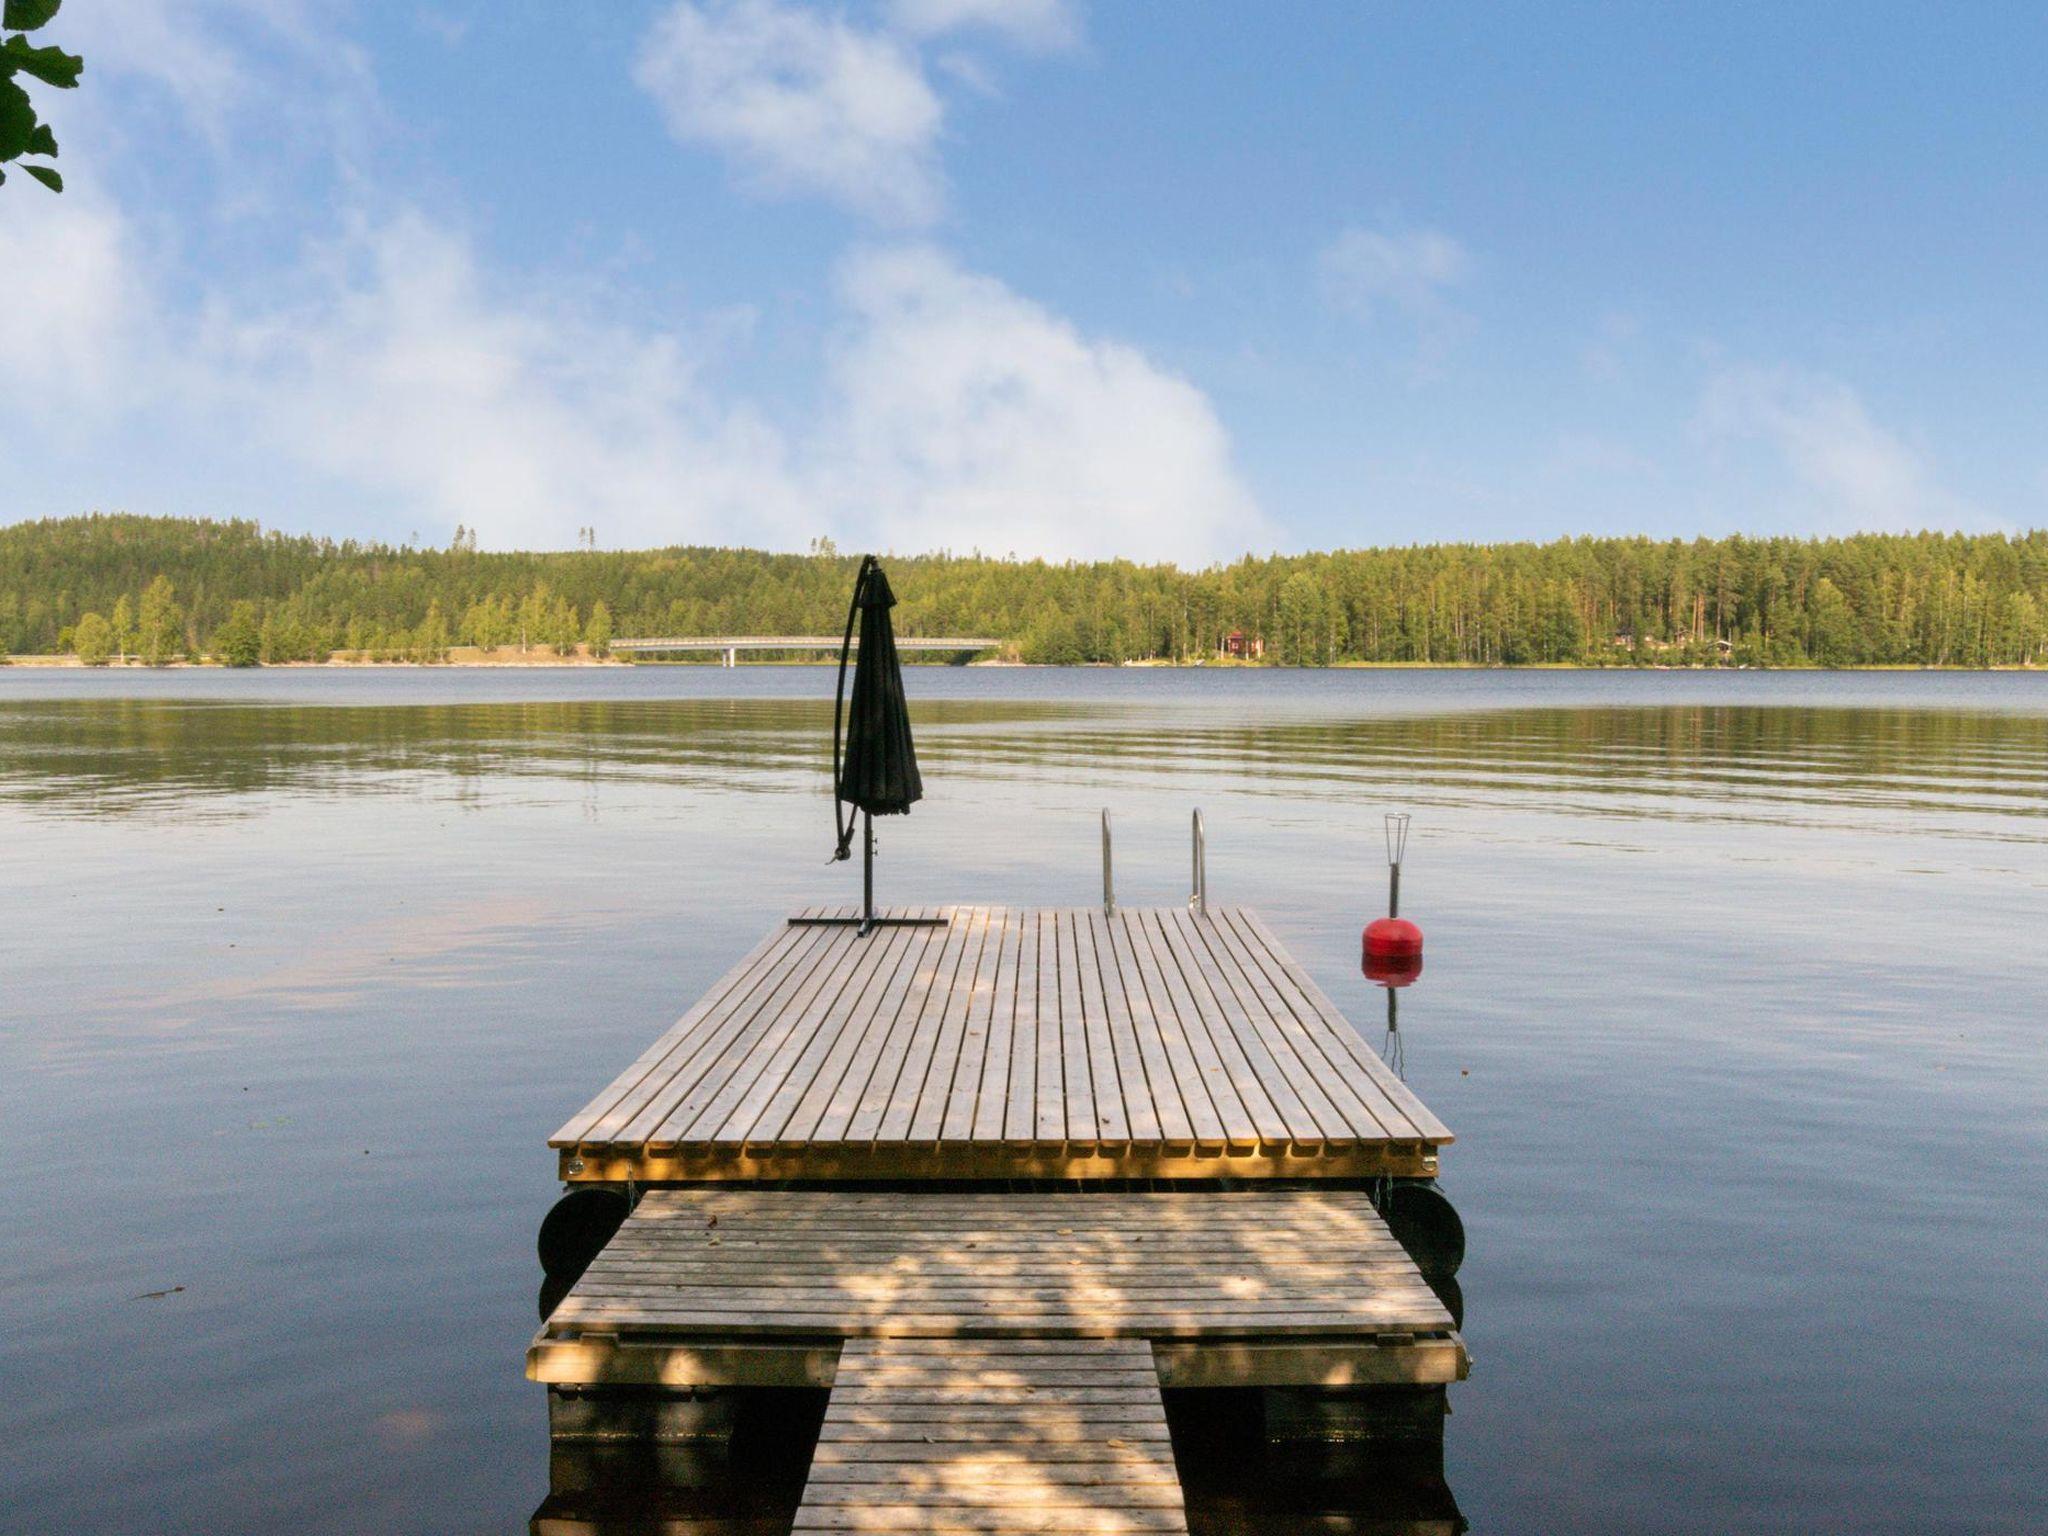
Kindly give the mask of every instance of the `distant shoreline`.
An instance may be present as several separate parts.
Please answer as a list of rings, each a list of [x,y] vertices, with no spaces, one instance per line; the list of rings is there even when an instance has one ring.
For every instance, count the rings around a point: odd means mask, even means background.
[[[1716,673],[1751,672],[2048,673],[2048,667],[2014,664],[1974,666],[1903,663],[1827,666],[1804,664],[1767,666],[1668,663],[1602,664],[1563,662],[1521,663],[1386,661],[1341,661],[1313,668],[1225,659],[1186,663],[1152,658],[1121,663],[1084,663],[1073,666],[986,658],[961,664],[973,668],[1052,670],[1270,671],[1276,672],[1373,671],[1562,672],[1625,672],[1648,671]],[[539,646],[524,654],[484,653],[473,647],[456,647],[441,661],[375,660],[336,657],[323,662],[285,661],[238,669],[212,659],[170,661],[153,666],[132,658],[89,667],[74,654],[19,654],[7,656],[1,667],[29,670],[152,671],[430,671],[475,669],[530,670],[729,669],[712,660],[693,662],[653,661],[591,656],[580,646],[576,654],[563,655]],[[737,664],[745,669],[837,664],[822,658],[810,661],[748,660]],[[953,663],[905,661],[907,666],[949,666]]]

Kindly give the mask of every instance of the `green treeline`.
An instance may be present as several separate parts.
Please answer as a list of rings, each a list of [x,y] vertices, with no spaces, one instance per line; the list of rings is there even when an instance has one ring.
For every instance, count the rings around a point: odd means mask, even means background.
[[[1068,663],[1215,657],[1235,630],[1269,662],[1312,666],[1344,661],[1493,664],[2010,665],[2048,661],[2048,530],[2019,535],[1861,535],[1838,539],[1569,539],[1546,544],[1441,545],[1251,558],[1199,572],[1125,562],[1055,564],[941,555],[891,558],[900,633],[993,635],[1022,660]],[[449,549],[421,549],[267,533],[252,523],[99,515],[0,527],[0,650],[162,660],[205,655],[235,663],[322,659],[338,651],[432,662],[454,645],[605,648],[612,636],[839,632],[856,561],[828,545],[806,556],[720,548],[486,554],[462,531]]]

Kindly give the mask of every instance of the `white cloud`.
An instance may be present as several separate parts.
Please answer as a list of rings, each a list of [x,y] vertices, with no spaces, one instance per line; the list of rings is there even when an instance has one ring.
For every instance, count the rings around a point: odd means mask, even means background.
[[[732,154],[753,186],[775,195],[818,194],[885,221],[915,225],[935,218],[942,199],[935,147],[943,110],[914,49],[886,33],[860,30],[839,14],[763,0],[680,0],[654,25],[642,49],[634,78],[657,101],[672,133],[682,141],[708,144]]]
[[[1232,468],[1228,437],[1205,396],[1189,382],[1159,368],[1132,346],[1086,337],[1063,319],[926,247],[864,253],[844,264],[841,287],[854,319],[833,366],[838,412],[824,454],[829,476],[849,488],[847,515],[868,518],[885,542],[907,550],[939,547],[1079,558],[1125,555],[1201,563],[1271,542],[1272,532]]]
[[[65,195],[0,226],[0,270],[13,275],[0,317],[0,367],[11,405],[0,417],[0,472],[20,516],[126,505],[137,511],[194,511],[388,538],[412,529],[438,540],[462,522],[493,547],[567,545],[573,529],[594,523],[608,545],[707,541],[793,548],[824,532],[847,544],[969,548],[1059,557],[1117,554],[1200,562],[1271,542],[1274,535],[1236,475],[1227,436],[1203,393],[1125,344],[1091,336],[1000,283],[923,246],[865,252],[841,265],[817,400],[801,421],[776,421],[731,380],[726,364],[750,345],[745,313],[653,314],[587,286],[491,268],[456,226],[415,211],[371,212],[376,193],[347,176],[343,139],[319,137],[345,211],[324,237],[281,259],[209,269],[196,253],[217,230],[241,231],[246,209],[212,206],[213,223],[122,205],[107,188],[116,155],[88,152]],[[710,86],[729,130],[800,148],[806,136],[856,138],[833,174],[873,171],[880,180],[834,182],[840,195],[903,213],[937,198],[927,154],[938,116],[911,54],[828,13],[740,3],[676,6],[651,40],[642,71]],[[239,134],[279,91],[304,84],[308,124],[374,100],[374,83],[301,58],[327,11],[322,0],[198,0],[193,26],[233,36],[222,67],[151,62],[147,40],[175,35],[166,0],[135,0],[139,30],[108,65],[148,90],[118,99],[85,129],[128,146],[160,128],[163,107]],[[776,95],[792,50],[841,120]],[[284,72],[258,70],[254,49],[293,57]],[[995,18],[959,7],[952,26]],[[893,94],[910,105],[895,115],[874,105]]]
[[[1346,230],[1321,251],[1318,262],[1324,293],[1330,304],[1365,321],[1389,306],[1417,318],[1427,318],[1442,312],[1445,291],[1467,280],[1474,265],[1465,247],[1452,236],[1433,229],[1373,229],[1355,227]]]
[[[1727,367],[1710,376],[1703,389],[1695,426],[1710,448],[1759,443],[1770,449],[1810,512],[1836,528],[1901,529],[1954,524],[1973,520],[1967,509],[1938,485],[1927,462],[1914,448],[1876,424],[1859,393],[1841,380],[1786,368]]]
[[[367,59],[340,29],[338,0],[121,0],[121,4],[65,8],[51,35],[87,59],[87,80],[119,80],[125,90],[138,82],[174,102],[186,120],[217,152],[236,152],[239,164],[247,165],[246,145],[237,139],[236,120],[261,117],[266,146],[274,148],[283,130],[319,138],[327,149],[361,142],[366,120],[378,110]]]
[[[1233,467],[1228,437],[1203,393],[1123,343],[1094,338],[999,283],[923,246],[868,252],[843,263],[837,293],[842,310],[819,408],[800,432],[775,423],[721,378],[722,346],[745,336],[717,318],[664,326],[545,296],[549,285],[495,280],[459,235],[414,213],[359,222],[256,290],[216,289],[192,305],[177,301],[119,215],[88,187],[36,220],[0,225],[0,265],[31,276],[0,315],[0,375],[21,383],[21,404],[0,421],[0,463],[37,463],[45,485],[60,458],[88,491],[79,505],[118,504],[110,488],[190,477],[213,512],[319,526],[325,517],[438,539],[462,522],[494,547],[565,546],[573,528],[594,523],[608,545],[709,542],[796,548],[816,534],[912,551],[941,546],[1061,558],[1124,555],[1203,563],[1275,540]]]
[[[127,342],[144,306],[134,278],[130,234],[119,212],[83,178],[75,178],[64,195],[36,205],[27,216],[0,217],[0,274],[4,274],[8,300],[0,305],[0,375],[8,379],[6,414],[33,412],[40,418],[61,418],[63,402],[97,395],[115,383]]]
[[[889,0],[888,15],[895,27],[915,37],[928,38],[963,30],[984,30],[998,34],[1020,47],[1048,51],[1070,48],[1079,42],[1082,30],[1076,8],[1066,0]]]
[[[1474,263],[1464,245],[1448,234],[1433,229],[1393,227],[1377,229],[1353,226],[1340,234],[1318,254],[1317,268],[1325,301],[1339,311],[1371,324],[1390,311],[1413,329],[1416,371],[1424,376],[1436,373],[1454,347],[1474,327],[1470,316],[1450,303],[1445,294],[1470,278]]]
[[[699,539],[789,545],[812,531],[779,434],[743,405],[728,404],[700,384],[689,338],[494,290],[463,240],[413,214],[355,232],[327,262],[332,277],[295,307],[215,322],[204,338],[217,386],[280,456],[406,511],[413,522],[442,529],[465,522],[499,547],[566,542],[569,527],[594,523],[613,545]]]

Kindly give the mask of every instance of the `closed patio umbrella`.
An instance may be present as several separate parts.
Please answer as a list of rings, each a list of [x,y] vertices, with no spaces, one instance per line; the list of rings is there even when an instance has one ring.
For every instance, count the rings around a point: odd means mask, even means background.
[[[896,601],[876,558],[864,558],[856,579],[842,646],[834,728],[835,861],[849,859],[858,814],[863,841],[863,912],[859,918],[811,920],[858,923],[863,936],[878,926],[944,922],[940,919],[876,917],[873,898],[874,816],[907,814],[922,792],[890,610]],[[850,700],[846,692],[846,671],[856,623],[860,641]]]

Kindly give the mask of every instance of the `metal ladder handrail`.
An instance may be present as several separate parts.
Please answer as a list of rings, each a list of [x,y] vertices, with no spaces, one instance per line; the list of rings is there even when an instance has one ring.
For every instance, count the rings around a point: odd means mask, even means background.
[[[1206,915],[1206,842],[1204,818],[1200,808],[1192,812],[1191,831],[1191,890],[1188,907],[1199,915]],[[1102,852],[1103,908],[1105,916],[1113,915],[1116,910],[1113,877],[1113,842],[1110,810],[1106,806],[1100,810],[1100,825]]]
[[[1112,841],[1110,811],[1106,807],[1101,810],[1102,864],[1103,878],[1103,908],[1105,916],[1113,916],[1115,908],[1112,867]]]

